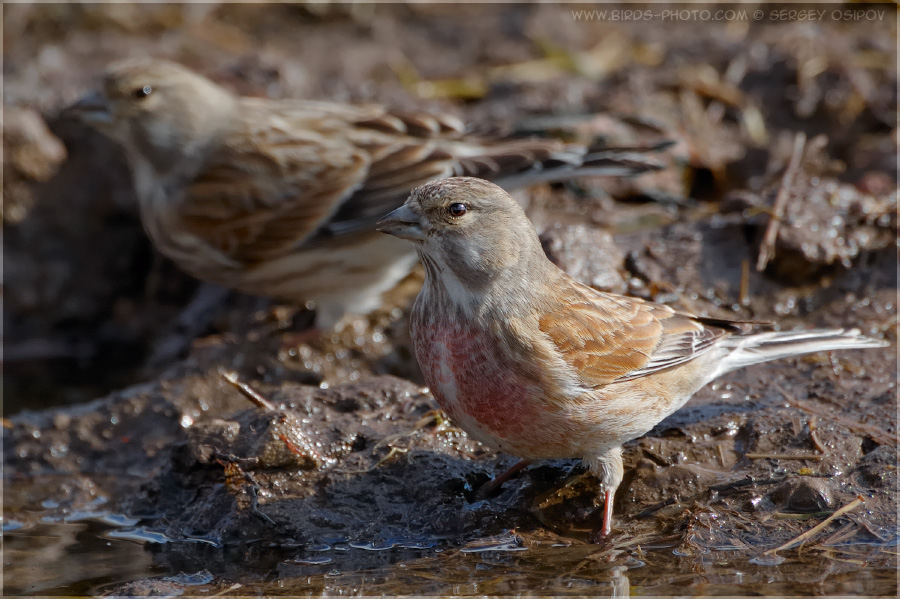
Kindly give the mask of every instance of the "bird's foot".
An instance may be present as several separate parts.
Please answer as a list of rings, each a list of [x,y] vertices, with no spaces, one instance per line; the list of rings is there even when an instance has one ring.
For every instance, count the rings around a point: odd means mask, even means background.
[[[601,528],[592,535],[591,542],[597,544],[605,544],[609,542],[609,536],[611,532],[612,522],[612,517],[614,498],[614,490],[607,490],[604,494],[604,507],[603,511],[604,515]]]

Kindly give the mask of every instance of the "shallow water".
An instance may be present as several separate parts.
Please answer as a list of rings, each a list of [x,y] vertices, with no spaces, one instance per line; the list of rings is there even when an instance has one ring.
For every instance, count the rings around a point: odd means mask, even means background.
[[[339,539],[292,547],[266,548],[263,543],[249,543],[223,548],[207,543],[177,541],[132,528],[127,521],[116,527],[113,517],[96,515],[66,522],[42,522],[28,527],[9,519],[3,524],[5,595],[94,595],[121,588],[121,584],[143,579],[143,591],[165,587],[169,593],[195,595],[232,589],[233,594],[404,594],[425,595],[434,594],[651,595],[895,595],[897,588],[897,538],[883,544],[859,543],[819,547],[803,555],[791,550],[772,558],[752,549],[685,546],[675,541],[657,541],[643,545],[616,537],[612,547],[542,541],[510,532],[496,538],[475,540],[463,546],[436,539],[380,539],[365,543],[349,543]],[[161,565],[154,559],[160,542],[177,544],[178,564]]]

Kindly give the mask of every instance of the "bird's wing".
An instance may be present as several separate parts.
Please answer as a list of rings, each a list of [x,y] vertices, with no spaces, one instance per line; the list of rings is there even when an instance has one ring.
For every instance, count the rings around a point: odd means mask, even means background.
[[[370,227],[384,214],[400,205],[412,189],[434,179],[453,176],[467,176],[492,180],[508,190],[546,181],[560,180],[574,176],[628,176],[662,168],[661,164],[649,155],[667,148],[666,143],[646,147],[606,148],[566,144],[558,140],[542,138],[484,138],[467,134],[462,122],[447,115],[382,113],[357,120],[351,134],[355,142],[373,157],[367,176],[359,189],[345,201],[328,225],[326,233],[342,234]]]
[[[379,218],[402,203],[413,188],[434,179],[452,176],[471,176],[524,184],[538,180],[570,175],[581,166],[590,167],[586,174],[601,174],[613,166],[613,174],[626,174],[656,168],[649,162],[636,166],[633,149],[624,154],[627,159],[587,152],[550,139],[483,139],[467,134],[463,122],[449,114],[395,113],[377,105],[359,106],[304,101],[276,101],[244,98],[242,126],[190,187],[182,207],[187,229],[236,261],[247,262],[262,260],[297,246],[315,244],[323,238],[371,229]]]
[[[468,176],[508,182],[517,186],[542,179],[529,177],[529,173],[546,173],[545,180],[554,179],[553,173],[558,171],[560,177],[584,164],[586,148],[567,145],[557,140],[545,139],[484,138],[467,134],[464,124],[457,118],[444,114],[399,113],[383,110],[360,115],[349,123],[346,135],[371,157],[368,173],[360,186],[345,202],[327,225],[326,233],[342,234],[370,227],[387,212],[399,206],[413,189],[433,179],[454,176]],[[645,164],[641,169],[630,166],[627,172],[634,173],[654,167]],[[590,166],[600,168],[600,161],[592,155]],[[612,158],[604,156],[604,162],[612,162]]]
[[[539,328],[549,339],[563,360],[578,372],[585,385],[592,387],[639,378],[692,360],[712,348],[719,339],[739,329],[726,321],[710,320],[705,324],[704,319],[677,312],[666,306],[627,297],[601,293],[587,287],[577,286],[565,294],[566,309],[547,313],[540,319]]]
[[[362,183],[342,204],[321,233],[327,235],[339,235],[373,227],[375,222],[404,201],[412,189],[433,179],[452,176],[456,157],[447,144],[464,143],[459,141],[465,132],[464,123],[448,115],[412,114],[391,113],[384,110],[380,113],[363,115],[349,122],[345,134],[352,143],[369,157],[368,169]]]
[[[376,221],[403,201],[413,188],[435,178],[451,176],[455,157],[439,144],[460,138],[465,131],[461,122],[449,116],[395,115],[378,106],[355,106],[330,103],[243,99],[242,120],[188,188],[179,209],[184,229],[237,262],[250,263],[262,261],[303,245],[315,245],[323,237],[342,235],[373,228]]]
[[[208,160],[207,165],[187,187],[178,209],[183,229],[235,261],[247,264],[263,261],[304,243],[322,227],[363,182],[370,162],[366,153],[330,131],[299,127],[289,115],[270,114],[257,118],[246,118],[245,128],[230,136],[222,148]]]

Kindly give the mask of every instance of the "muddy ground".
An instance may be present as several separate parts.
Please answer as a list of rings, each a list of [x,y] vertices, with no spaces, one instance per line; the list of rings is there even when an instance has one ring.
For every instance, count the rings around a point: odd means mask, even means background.
[[[895,595],[897,586],[897,325],[896,17],[850,8],[859,18],[816,22],[576,21],[568,6],[297,7],[267,6],[4,5],[4,594],[407,594],[844,594]],[[186,339],[176,323],[199,285],[153,251],[141,230],[126,166],[110,142],[56,115],[115,57],[142,52],[176,59],[245,94],[384,102],[402,108],[452,110],[477,126],[621,144],[673,139],[666,171],[627,181],[587,180],[534,188],[520,194],[552,260],[588,284],[722,317],[776,321],[783,327],[854,326],[891,342],[891,348],[808,356],[754,367],[723,378],[626,450],[626,478],[617,496],[615,531],[606,546],[587,543],[598,523],[596,482],[573,460],[534,465],[487,500],[475,496],[478,487],[515,461],[471,441],[437,411],[410,354],[406,314],[422,275],[414,272],[372,317],[354,319],[343,330],[309,338],[309,311],[235,293],[219,306],[197,339]],[[764,241],[788,163],[800,142],[803,149],[772,244]],[[849,510],[797,547],[773,551],[848,505]],[[272,404],[256,405],[226,377],[231,375]],[[755,270],[762,245],[771,256],[764,270]]]

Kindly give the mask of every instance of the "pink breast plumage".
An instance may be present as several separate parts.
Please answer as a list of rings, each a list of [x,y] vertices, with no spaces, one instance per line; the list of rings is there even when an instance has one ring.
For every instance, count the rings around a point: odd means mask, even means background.
[[[540,401],[540,391],[532,382],[522,379],[490,340],[490,334],[459,323],[430,323],[416,331],[415,344],[417,357],[429,387],[440,405],[460,427],[464,428],[470,435],[489,444],[514,453],[520,439],[532,439]]]

